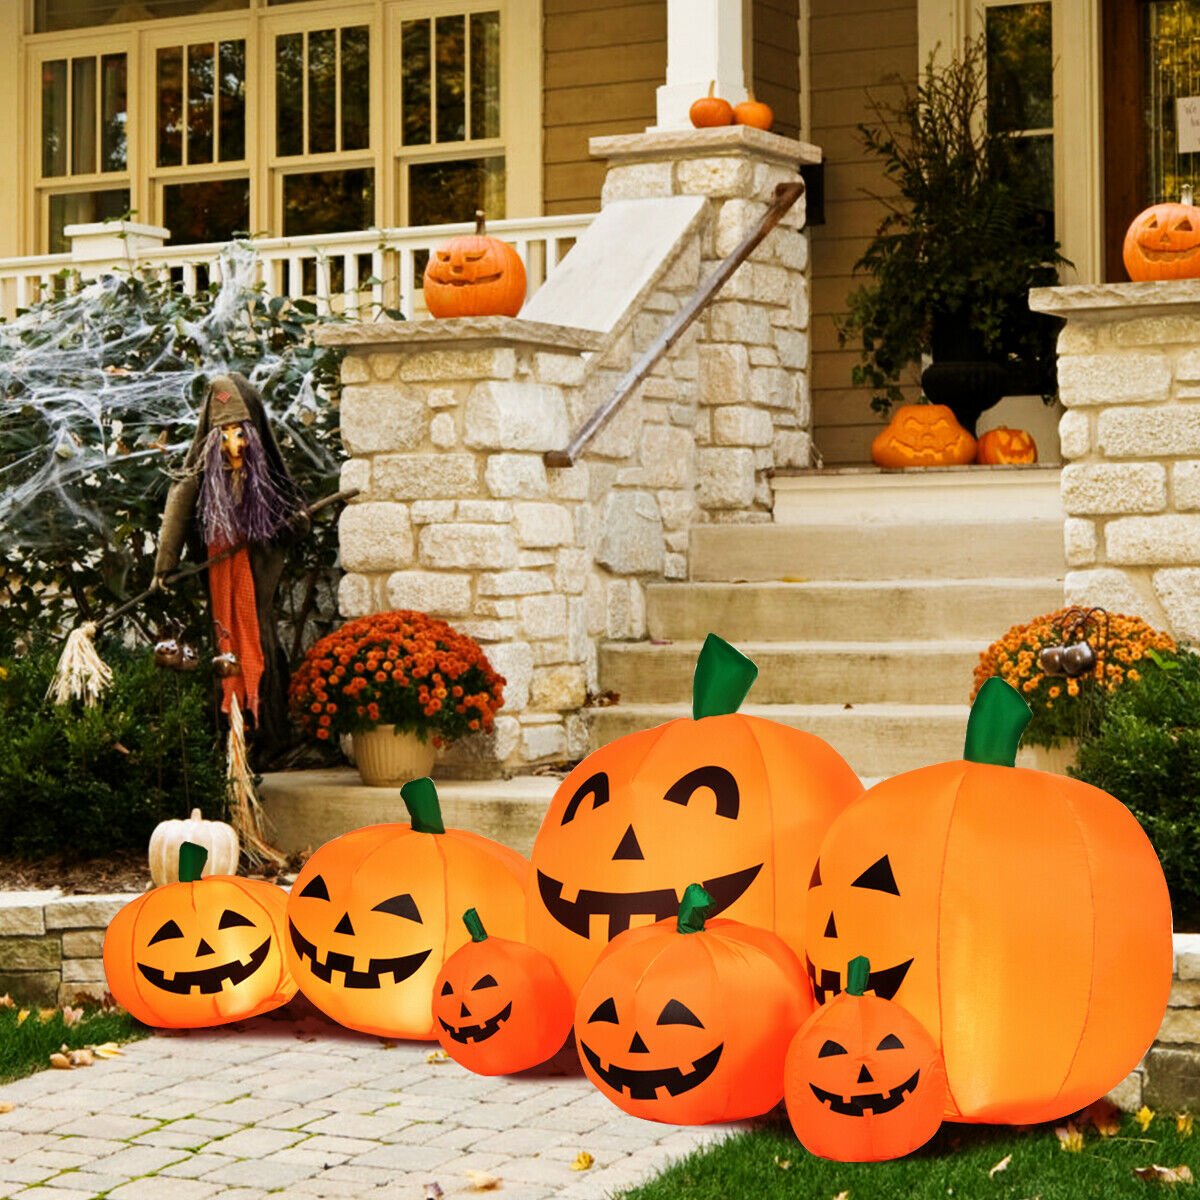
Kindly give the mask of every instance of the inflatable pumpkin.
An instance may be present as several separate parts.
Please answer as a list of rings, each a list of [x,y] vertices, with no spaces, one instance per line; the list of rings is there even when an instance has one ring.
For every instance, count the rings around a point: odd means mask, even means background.
[[[945,1071],[937,1048],[928,1032],[898,1004],[864,993],[870,973],[869,960],[860,956],[849,963],[846,988],[829,1004],[817,1009],[794,1038],[788,1051],[785,1068],[785,1096],[789,1118],[796,1136],[811,1153],[827,1159],[849,1162],[881,1161],[900,1157],[923,1146],[941,1125],[946,1095]]]
[[[1031,464],[1037,462],[1037,450],[1035,441],[1029,432],[1001,426],[988,430],[978,438],[976,461],[981,464]]]
[[[673,917],[688,880],[699,877],[714,903],[714,915],[722,914],[775,931],[798,951],[801,945],[806,881],[820,841],[836,814],[863,790],[852,770],[828,744],[813,735],[736,711],[758,673],[753,664],[729,644],[710,634],[698,658],[693,691],[693,716],[621,738],[587,756],[562,783],[551,802],[533,847],[528,939],[550,956],[576,993],[607,941],[633,925]]]
[[[1153,205],[1137,215],[1128,227],[1123,244],[1123,262],[1131,280],[1138,281],[1179,279],[1200,277],[1200,209],[1192,205],[1192,188],[1185,185],[1180,203],[1164,203]]]
[[[508,243],[487,235],[484,213],[476,211],[476,233],[452,238],[431,254],[424,273],[423,288],[426,305],[430,314],[437,318],[494,315],[516,316],[524,302],[527,287],[525,267],[516,250]]]
[[[1081,781],[1013,766],[1020,736],[1031,714],[1020,694],[997,677],[979,689],[968,725],[964,759],[915,770],[881,782],[844,811],[826,837],[810,882],[806,947],[809,974],[819,1003],[840,992],[847,947],[868,948],[872,969],[866,990],[901,1003],[931,1033],[943,1054],[950,1092],[945,1114],[953,1120],[1023,1124],[1053,1120],[1086,1106],[1116,1085],[1138,1061],[1157,1034],[1167,1003],[1173,964],[1171,913],[1165,880],[1154,850],[1131,812],[1115,798]]]
[[[199,844],[184,842],[178,850],[178,883],[165,884],[130,901],[111,920],[103,942],[103,961],[108,987],[117,1001],[142,1023],[159,1028],[201,1028],[256,1016],[286,1004],[298,989],[285,961],[284,942],[286,892],[268,882],[229,876],[202,876],[208,852]]]
[[[702,1124],[746,1118],[767,1112],[783,1098],[783,1064],[790,1040],[813,1008],[801,962],[779,938],[764,930],[728,920],[705,921],[714,901],[697,883],[686,888],[677,918],[625,932],[607,947],[584,984],[575,1009],[576,1041],[581,1063],[591,1082],[618,1107],[635,1116],[676,1124]]]
[[[958,424],[952,411],[943,404],[909,404],[898,406],[888,425],[872,442],[872,458],[876,465],[887,468],[902,468],[965,465],[975,460],[976,439]]]
[[[287,903],[289,964],[302,991],[320,1010],[347,1027],[382,1036],[431,1040],[435,1035],[431,1004],[434,982],[444,961],[468,939],[457,913],[474,906],[501,936],[517,939],[524,937],[524,899],[529,863],[518,853],[476,834],[444,827],[435,787],[430,779],[417,779],[400,789],[412,822],[384,824],[354,830],[328,842],[309,858],[296,880]]]
[[[473,1072],[484,1075],[510,1074],[541,1064],[561,1049],[571,1029],[574,1007],[572,995],[550,959],[524,942],[489,937],[475,909],[469,909],[462,919],[471,939],[447,959],[434,984],[433,1007],[439,1043],[454,1060]]]

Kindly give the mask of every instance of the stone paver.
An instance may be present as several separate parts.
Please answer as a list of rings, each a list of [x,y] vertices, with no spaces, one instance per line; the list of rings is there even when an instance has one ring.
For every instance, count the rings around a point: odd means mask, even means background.
[[[385,1044],[327,1023],[299,1000],[288,1011],[226,1028],[158,1036],[127,1046],[125,1056],[70,1074],[49,1071],[0,1087],[0,1100],[14,1103],[13,1112],[0,1115],[0,1199],[91,1200],[102,1194],[109,1200],[253,1200],[275,1193],[312,1200],[370,1196],[386,1200],[423,1200],[426,1182],[438,1181],[448,1199],[470,1194],[466,1170],[488,1171],[505,1181],[495,1194],[514,1200],[603,1200],[728,1131],[725,1127],[685,1129],[629,1118],[606,1101],[581,1075],[570,1051],[539,1071],[507,1079],[476,1077],[452,1062],[429,1062],[430,1043]],[[581,1149],[596,1158],[589,1172],[570,1170]]]

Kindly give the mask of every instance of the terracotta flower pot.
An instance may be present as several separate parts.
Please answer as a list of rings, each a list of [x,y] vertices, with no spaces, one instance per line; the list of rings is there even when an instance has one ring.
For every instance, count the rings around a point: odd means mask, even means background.
[[[435,748],[431,740],[422,741],[415,733],[404,731],[397,732],[393,725],[379,725],[371,729],[358,731],[353,736],[354,760],[363,783],[369,786],[386,787],[398,787],[413,779],[429,776],[435,759]]]

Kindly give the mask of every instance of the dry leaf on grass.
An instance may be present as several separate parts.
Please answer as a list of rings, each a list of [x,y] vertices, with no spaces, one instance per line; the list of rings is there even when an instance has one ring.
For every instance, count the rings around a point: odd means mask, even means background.
[[[30,1014],[30,1010],[26,1009],[22,1009],[18,1011],[17,1022],[18,1027],[24,1024],[24,1023],[28,1018]]]
[[[1193,1115],[1189,1113],[1180,1113],[1176,1115],[1176,1128],[1177,1132],[1181,1137],[1188,1138],[1192,1136],[1194,1123]]]
[[[1083,1115],[1101,1137],[1113,1137],[1120,1133],[1122,1115],[1121,1110],[1114,1104],[1106,1098],[1101,1098],[1086,1108]]]
[[[782,1170],[787,1170],[791,1168],[792,1163],[790,1159],[781,1158],[779,1155],[775,1155],[773,1159],[774,1162],[777,1167]]]
[[[15,1002],[10,994],[6,993],[0,996],[0,1009],[5,1008],[11,1008],[15,1007]]]
[[[1135,1114],[1135,1119],[1139,1125],[1144,1133],[1153,1121],[1155,1114],[1149,1107],[1143,1105],[1139,1111]]]
[[[488,1191],[498,1189],[501,1185],[502,1177],[483,1171],[470,1169],[465,1171],[471,1190],[478,1191]]]
[[[38,1012],[39,1022],[46,1023],[56,1015],[59,1010],[51,1007],[49,1008],[40,1008]]]
[[[1058,1127],[1055,1131],[1060,1143],[1060,1150],[1071,1153],[1078,1153],[1082,1151],[1084,1144],[1083,1134],[1073,1123],[1069,1123],[1064,1127]]]
[[[0,1115],[6,1114],[12,1112],[16,1107],[13,1102],[4,1101],[0,1101]]]
[[[570,1165],[570,1169],[574,1171],[585,1171],[591,1168],[595,1161],[594,1156],[585,1150],[582,1149]]]
[[[994,1178],[997,1174],[1007,1170],[1012,1161],[1013,1155],[1010,1153],[991,1167],[988,1172],[989,1179]]]
[[[67,1005],[62,1008],[63,1021],[64,1025],[69,1028],[79,1024],[83,1020],[84,1010],[80,1007],[72,1007]]]
[[[49,1063],[53,1069],[71,1070],[73,1066],[66,1054],[58,1053],[52,1053],[49,1057]]]
[[[116,1042],[107,1042],[101,1044],[95,1045],[90,1048],[95,1057],[106,1059],[117,1057],[123,1055],[123,1050]]]
[[[440,1064],[450,1061],[449,1055],[443,1049],[439,1049],[430,1052],[426,1057],[426,1062],[432,1064]]]
[[[1194,1182],[1192,1171],[1186,1164],[1175,1167],[1166,1167],[1154,1164],[1144,1167],[1136,1167],[1132,1169],[1134,1175],[1143,1181],[1168,1185],[1183,1183],[1190,1184]]]
[[[831,1200],[850,1200],[851,1193],[847,1190],[843,1190],[834,1196]]]

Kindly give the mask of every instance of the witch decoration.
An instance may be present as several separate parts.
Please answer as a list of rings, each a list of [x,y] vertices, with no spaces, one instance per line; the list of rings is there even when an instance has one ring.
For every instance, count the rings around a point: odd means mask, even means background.
[[[284,564],[286,546],[309,532],[310,522],[304,496],[290,476],[271,431],[261,395],[244,376],[234,373],[214,378],[209,385],[181,476],[170,486],[164,510],[155,566],[156,582],[168,587],[186,546],[194,562],[208,561],[207,575],[223,713],[235,716],[238,710],[251,714],[255,728],[254,747],[256,762],[265,764],[287,747],[289,733],[287,709],[288,670],[286,655],[279,644],[275,615],[275,599]]]

